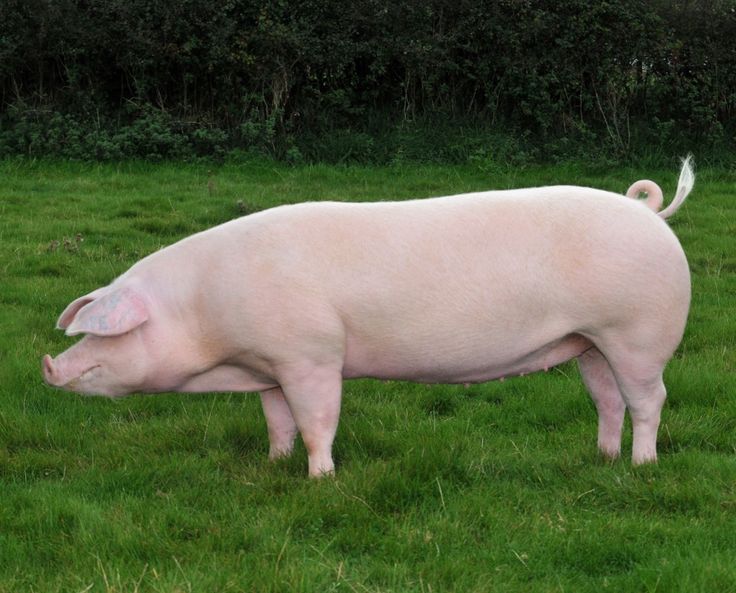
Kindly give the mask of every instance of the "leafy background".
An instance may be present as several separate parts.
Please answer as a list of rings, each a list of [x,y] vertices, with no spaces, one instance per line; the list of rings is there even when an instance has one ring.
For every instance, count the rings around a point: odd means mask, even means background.
[[[347,4],[336,0],[227,0],[215,3],[202,0],[5,0],[0,6],[0,154],[48,154],[89,159],[219,156],[234,149],[255,150],[293,161],[311,160],[389,162],[410,158],[461,162],[489,156],[539,160],[583,155],[589,159],[657,158],[697,147],[714,160],[732,152],[736,98],[736,1],[611,0],[593,3],[580,0],[552,3],[535,0],[501,0],[497,2],[403,0],[391,3],[361,0]]]

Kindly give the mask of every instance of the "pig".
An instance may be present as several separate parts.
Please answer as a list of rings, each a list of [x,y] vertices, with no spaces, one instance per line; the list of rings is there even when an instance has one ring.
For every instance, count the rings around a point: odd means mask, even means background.
[[[85,336],[55,359],[44,355],[42,369],[47,384],[83,394],[118,396],[135,392],[259,392],[269,434],[269,458],[290,455],[298,431],[306,447],[310,477],[334,473],[332,447],[338,424],[343,379],[364,377],[430,383],[469,384],[528,374],[575,359],[598,412],[598,448],[607,458],[619,457],[625,410],[630,412],[633,430],[632,464],[656,461],[656,438],[666,392],[662,371],[682,339],[690,302],[690,278],[685,253],[665,220],[680,207],[695,183],[690,157],[684,160],[673,202],[661,212],[662,192],[652,180],[634,182],[625,195],[572,185],[483,192],[416,200],[367,203],[313,202],[280,206],[234,220],[193,235],[145,257],[108,285],[75,300],[60,315],[56,326],[70,336]],[[633,199],[644,190],[647,200]]]

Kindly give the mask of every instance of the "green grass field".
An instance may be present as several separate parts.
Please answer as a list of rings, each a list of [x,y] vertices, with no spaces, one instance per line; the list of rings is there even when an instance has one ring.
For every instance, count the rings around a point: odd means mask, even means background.
[[[265,423],[256,394],[227,394],[135,396],[119,400],[87,398],[46,388],[40,374],[40,358],[46,351],[55,355],[73,342],[53,328],[59,312],[74,298],[109,281],[142,256],[181,237],[243,214],[278,204],[315,199],[364,200],[421,197],[483,189],[571,183],[622,191],[644,176],[658,181],[670,199],[679,170],[589,169],[579,166],[480,169],[421,165],[385,168],[307,166],[294,168],[263,161],[220,165],[93,165],[7,161],[0,168],[0,592],[410,592],[735,592],[736,580],[736,173],[702,169],[688,202],[671,222],[687,253],[693,274],[693,301],[687,334],[665,377],[669,392],[658,439],[659,464],[632,468],[630,426],[626,423],[623,460],[607,463],[595,453],[596,415],[573,363],[544,374],[465,388],[363,380],[347,383],[335,451],[337,478],[315,481],[306,479],[306,453],[300,444],[292,459],[269,464]]]

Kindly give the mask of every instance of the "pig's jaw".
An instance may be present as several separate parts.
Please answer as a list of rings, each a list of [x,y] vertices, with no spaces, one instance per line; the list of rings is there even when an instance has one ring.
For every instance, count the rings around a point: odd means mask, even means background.
[[[63,385],[59,386],[63,389],[76,392],[88,394],[97,394],[97,392],[87,391],[85,387],[91,378],[94,371],[100,367],[100,365],[96,365],[84,371],[77,377],[73,378]]]

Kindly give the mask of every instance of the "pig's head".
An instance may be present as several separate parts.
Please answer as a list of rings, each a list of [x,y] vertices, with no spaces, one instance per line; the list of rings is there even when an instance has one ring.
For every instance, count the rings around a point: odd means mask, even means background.
[[[70,336],[86,334],[81,340],[53,360],[49,355],[44,356],[42,364],[44,377],[48,384],[78,393],[113,396],[122,395],[138,390],[145,384],[149,372],[147,350],[149,346],[144,330],[149,318],[149,306],[143,294],[132,287],[118,287],[108,286],[93,292],[74,301],[64,310],[57,323],[57,328],[62,329]]]

